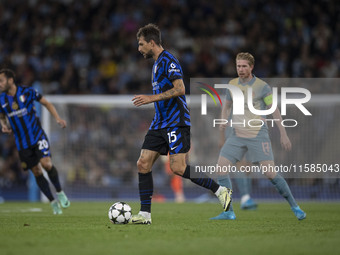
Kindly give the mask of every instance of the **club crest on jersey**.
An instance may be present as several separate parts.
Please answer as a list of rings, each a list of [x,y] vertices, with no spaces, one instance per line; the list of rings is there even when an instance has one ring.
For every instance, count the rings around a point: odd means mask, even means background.
[[[22,94],[19,98],[19,99],[21,102],[25,102],[25,96],[23,95]]]
[[[15,102],[12,103],[12,108],[13,110],[17,110],[18,108],[18,104]]]

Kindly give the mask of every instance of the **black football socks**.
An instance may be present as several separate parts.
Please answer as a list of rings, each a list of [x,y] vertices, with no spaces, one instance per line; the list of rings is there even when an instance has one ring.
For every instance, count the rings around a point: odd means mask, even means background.
[[[51,170],[49,171],[47,171],[50,181],[52,182],[57,192],[60,192],[62,190],[61,187],[59,179],[58,173],[55,167],[56,166],[52,166]]]
[[[194,183],[200,186],[210,190],[214,193],[216,193],[216,192],[220,186],[212,179],[207,177],[202,173],[200,173],[200,177],[198,178],[191,178],[190,175],[190,167],[188,164],[182,177],[186,179],[189,179]]]
[[[48,182],[44,176],[45,175],[38,175],[40,176],[35,176],[37,184],[39,187],[42,193],[51,201],[55,200],[51,192]]]
[[[151,201],[153,193],[153,183],[152,172],[150,172],[145,174],[141,173],[138,173],[139,179],[139,191],[140,197],[141,207],[140,211],[151,212]]]

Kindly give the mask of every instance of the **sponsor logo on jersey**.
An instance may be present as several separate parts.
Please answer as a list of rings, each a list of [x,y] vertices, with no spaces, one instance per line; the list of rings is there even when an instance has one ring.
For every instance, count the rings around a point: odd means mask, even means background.
[[[168,72],[180,72],[180,69],[176,68],[176,66],[173,62],[172,64],[171,62],[170,67],[168,70]]]
[[[17,111],[14,111],[8,114],[8,117],[12,117],[15,116],[20,117],[24,116],[28,114],[27,108],[24,108]],[[13,109],[13,104],[12,107]]]

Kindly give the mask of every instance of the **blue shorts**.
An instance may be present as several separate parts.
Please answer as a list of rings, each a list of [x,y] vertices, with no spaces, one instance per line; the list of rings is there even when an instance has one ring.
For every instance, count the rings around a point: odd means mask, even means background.
[[[219,155],[226,158],[234,164],[239,161],[246,155],[246,160],[254,163],[258,163],[262,161],[266,161],[268,160],[273,161],[274,159],[272,149],[271,142],[267,133],[260,132],[258,136],[254,138],[248,138],[238,137],[232,132],[227,139],[223,146]]]
[[[227,141],[227,139],[233,135],[233,128],[231,127],[227,127],[225,133],[225,138],[226,136],[225,140]],[[248,151],[247,151],[244,156],[240,161],[252,162],[251,158]]]

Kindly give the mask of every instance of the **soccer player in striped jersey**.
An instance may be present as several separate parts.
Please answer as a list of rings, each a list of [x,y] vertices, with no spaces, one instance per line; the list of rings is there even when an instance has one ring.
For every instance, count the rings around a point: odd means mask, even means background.
[[[54,106],[48,101],[37,91],[29,87],[19,86],[15,85],[15,75],[13,71],[9,69],[2,69],[0,72],[0,89],[2,93],[0,95],[0,120],[2,128],[2,132],[7,133],[14,133],[16,144],[23,169],[26,170],[30,169],[33,173],[40,189],[49,200],[54,214],[63,214],[59,203],[64,208],[70,207],[70,202],[62,189],[60,184],[57,170],[52,163],[51,158],[50,147],[47,136],[41,126],[40,120],[36,115],[34,101],[38,101],[50,112],[57,122],[62,128],[66,128],[66,121],[60,118]],[[43,174],[42,167],[47,171],[50,180],[56,189],[59,202],[55,199],[50,189],[48,182]]]
[[[230,167],[243,159],[246,152],[253,163],[257,163],[269,169],[274,167],[274,159],[267,125],[258,125],[265,116],[260,116],[251,112],[248,107],[245,107],[245,115],[232,115],[232,119],[234,123],[249,123],[248,120],[253,120],[251,125],[233,125],[233,131],[226,141],[221,150],[217,165]],[[236,66],[238,78],[232,80],[228,83],[237,87],[243,91],[245,98],[247,98],[248,87],[252,88],[253,105],[255,109],[263,110],[272,105],[272,92],[270,87],[267,83],[253,75],[252,71],[254,67],[255,59],[251,54],[241,52],[236,57]],[[302,220],[306,218],[306,213],[302,211],[295,200],[287,183],[282,176],[274,171],[266,171],[265,175],[275,187],[281,196],[286,199],[298,220]],[[280,121],[276,123],[280,132],[280,137],[282,148],[289,152],[292,145],[284,127],[280,125],[282,118],[278,107],[272,115],[274,119]],[[222,109],[222,118],[226,119],[231,113],[232,109],[233,95],[227,90],[225,103]],[[236,217],[231,205],[229,210],[223,212],[219,215],[213,218],[213,220],[234,220]],[[231,188],[231,183],[228,175],[219,177],[218,183],[226,187]],[[227,125],[221,125],[222,129]]]
[[[138,224],[151,224],[151,199],[153,192],[153,181],[151,168],[159,156],[170,154],[170,167],[172,172],[184,178],[189,179],[194,183],[210,190],[217,196],[222,204],[224,210],[228,209],[231,199],[232,190],[219,186],[216,182],[209,178],[192,178],[190,175],[190,166],[186,164],[186,155],[190,148],[190,116],[186,101],[182,69],[177,59],[169,52],[163,49],[161,42],[161,34],[159,28],[153,24],[149,24],[139,29],[137,34],[138,46],[138,51],[143,55],[145,59],[151,58],[155,61],[152,70],[152,79],[153,95],[136,95],[132,100],[137,107],[154,102],[155,110],[155,115],[148,132],[147,132],[137,164],[139,175],[139,189],[141,205],[140,213],[132,216],[131,223]]]

